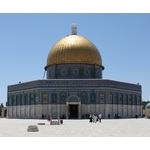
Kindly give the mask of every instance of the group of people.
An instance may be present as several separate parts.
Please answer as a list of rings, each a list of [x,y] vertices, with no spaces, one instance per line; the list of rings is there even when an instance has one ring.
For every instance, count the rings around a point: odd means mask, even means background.
[[[114,117],[116,119],[118,119],[122,117],[118,114],[120,113],[116,113]]]
[[[90,115],[89,119],[91,120],[89,121],[90,123],[94,122],[95,123],[99,121],[101,124],[101,120],[102,116],[101,114],[97,115]]]

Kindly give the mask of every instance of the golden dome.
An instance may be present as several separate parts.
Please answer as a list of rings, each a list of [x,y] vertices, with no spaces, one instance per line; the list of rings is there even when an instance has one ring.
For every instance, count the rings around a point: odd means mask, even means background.
[[[47,60],[47,65],[45,68],[46,70],[48,66],[58,64],[68,64],[73,63],[90,64],[97,65],[102,67],[103,70],[104,68],[102,65],[102,60],[99,52],[95,45],[87,39],[82,36],[78,35],[70,35],[68,36],[63,38],[54,45],[49,53]]]

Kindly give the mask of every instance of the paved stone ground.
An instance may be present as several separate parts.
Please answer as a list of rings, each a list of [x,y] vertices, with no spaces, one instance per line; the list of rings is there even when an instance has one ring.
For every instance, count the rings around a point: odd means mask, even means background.
[[[150,137],[150,119],[141,118],[135,119],[113,119],[107,120],[109,119],[104,119],[103,118],[102,123],[96,122],[98,123],[89,123],[89,120],[86,119],[82,120],[63,120],[63,125],[50,125],[50,124],[47,120],[33,119],[12,119],[0,118],[0,137]],[[29,125],[37,125],[39,129],[39,132],[27,132],[27,129]],[[45,125],[38,125],[38,123],[45,123]]]

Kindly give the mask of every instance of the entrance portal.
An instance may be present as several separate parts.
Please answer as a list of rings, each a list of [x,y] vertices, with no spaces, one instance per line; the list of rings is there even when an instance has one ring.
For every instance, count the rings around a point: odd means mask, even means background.
[[[71,104],[69,105],[70,113],[70,117],[68,118],[73,119],[78,119],[78,105],[76,104],[77,105]]]

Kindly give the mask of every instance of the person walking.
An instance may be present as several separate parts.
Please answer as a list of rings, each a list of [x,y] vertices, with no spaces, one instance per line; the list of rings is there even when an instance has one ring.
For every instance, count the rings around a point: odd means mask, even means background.
[[[94,120],[95,118],[94,122],[96,123],[97,121],[97,117],[98,119],[97,115],[93,116],[95,117]]]
[[[103,115],[99,114],[99,121],[101,124],[101,120],[102,116]]]
[[[96,120],[98,123],[99,118],[98,114],[97,116],[97,120]]]
[[[136,112],[135,117],[137,120],[138,115]]]
[[[89,118],[91,120],[88,122],[92,123],[92,116],[91,114]]]

